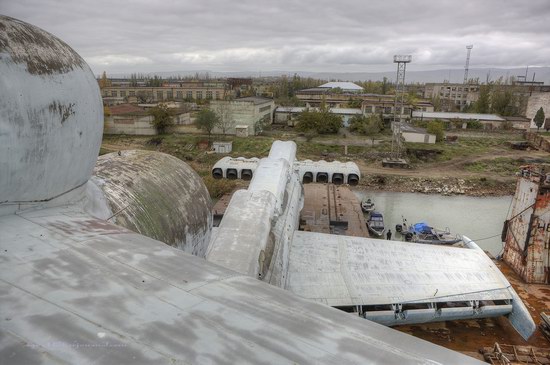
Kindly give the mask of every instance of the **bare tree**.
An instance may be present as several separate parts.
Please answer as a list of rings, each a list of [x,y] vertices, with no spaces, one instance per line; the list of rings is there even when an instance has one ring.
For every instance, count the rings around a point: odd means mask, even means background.
[[[203,109],[199,112],[194,124],[200,129],[204,131],[208,134],[209,142],[210,140],[211,134],[214,128],[219,124],[219,120],[216,114],[211,110],[207,109]]]
[[[226,134],[230,129],[234,128],[235,124],[235,121],[233,117],[233,113],[230,105],[230,101],[222,101],[215,104],[212,108],[216,114],[219,120],[217,126],[222,130],[222,134]]]

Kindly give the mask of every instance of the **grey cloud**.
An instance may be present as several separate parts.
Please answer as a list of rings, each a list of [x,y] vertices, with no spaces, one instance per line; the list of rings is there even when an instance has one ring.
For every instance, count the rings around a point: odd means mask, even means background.
[[[464,62],[466,44],[474,44],[471,62],[472,67],[521,67],[527,65],[550,66],[550,24],[547,20],[550,13],[550,2],[543,0],[430,1],[426,0],[346,1],[336,2],[332,0],[276,1],[255,0],[235,1],[212,0],[206,1],[136,1],[114,2],[103,0],[78,0],[67,2],[52,0],[20,0],[2,4],[4,14],[35,24],[65,40],[89,62],[94,72],[136,72],[205,69],[229,71],[278,69],[333,71],[381,71],[393,69],[392,54],[411,53],[413,58],[412,68],[425,69],[432,67],[461,68]]]

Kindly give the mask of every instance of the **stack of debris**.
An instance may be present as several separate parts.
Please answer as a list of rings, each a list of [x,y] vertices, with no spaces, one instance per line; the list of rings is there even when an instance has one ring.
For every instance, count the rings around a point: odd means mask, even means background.
[[[523,346],[507,345],[495,343],[494,347],[485,347],[480,351],[483,355],[486,362],[495,365],[535,364],[550,364],[550,348],[539,348],[528,346]]]
[[[539,326],[542,332],[546,338],[550,341],[550,318],[546,313],[542,312],[541,314],[541,318],[542,320]]]

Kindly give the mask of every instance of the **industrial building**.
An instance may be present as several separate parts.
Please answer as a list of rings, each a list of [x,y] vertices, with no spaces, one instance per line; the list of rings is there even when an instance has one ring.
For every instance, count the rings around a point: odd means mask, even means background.
[[[427,133],[426,129],[422,128],[414,127],[407,123],[402,123],[400,128],[401,134],[405,142],[414,143],[427,143],[432,144],[436,143],[436,135]]]
[[[428,121],[437,120],[451,124],[454,123],[458,123],[458,127],[465,129],[467,128],[469,122],[480,122],[483,126],[484,129],[495,129],[502,128],[506,119],[494,114],[465,113],[453,112],[426,112],[414,111],[412,114],[413,121]]]
[[[338,89],[344,92],[349,93],[362,93],[364,89],[360,86],[354,83],[350,82],[329,82],[319,86],[319,88],[328,89]]]
[[[324,105],[329,108],[349,108],[350,104],[356,104],[360,105],[363,114],[377,114],[388,120],[393,118],[395,106],[395,95],[370,94],[354,93],[347,92],[341,93],[333,93],[330,88],[317,87],[317,88],[304,89],[297,92],[296,97],[307,105],[305,107],[317,107]],[[400,113],[405,116],[410,116],[413,110],[417,110],[431,112],[435,111],[433,105],[427,100],[421,100],[412,104],[405,102]]]
[[[480,85],[474,85],[458,83],[425,83],[423,98],[428,99],[434,99],[439,98],[440,101],[448,100],[447,104],[443,102],[443,106],[446,111],[450,111],[456,109],[461,109],[477,101],[479,97],[479,93]]]
[[[104,87],[101,92],[103,98],[109,100],[121,100],[125,102],[135,103],[140,102],[158,102],[172,100],[221,100],[233,94],[226,82],[214,80],[195,80],[191,81],[184,81],[167,83],[159,87],[135,86],[125,85]]]
[[[141,106],[130,104],[120,104],[109,108],[109,115],[105,115],[104,128],[104,134],[111,134],[146,135],[156,135],[157,131],[152,124],[153,118],[148,112],[146,108]],[[189,111],[179,108],[169,108],[173,124],[169,129],[172,132],[178,132],[178,127],[191,124],[192,122]]]
[[[217,113],[218,117],[227,119],[221,122],[226,125],[223,127],[217,126],[213,131],[214,133],[237,134],[237,126],[241,136],[255,135],[259,132],[258,128],[263,124],[268,125],[272,124],[273,120],[273,112],[275,108],[274,100],[260,97],[246,97],[232,100],[213,100],[210,104],[210,108]]]
[[[277,124],[290,126],[294,126],[297,118],[299,114],[306,110],[319,110],[318,108],[296,107],[284,107],[280,106],[275,109],[274,116],[274,123]],[[344,126],[348,126],[351,118],[357,115],[363,115],[362,109],[356,108],[330,108],[329,111],[330,113],[335,114],[341,117]]]

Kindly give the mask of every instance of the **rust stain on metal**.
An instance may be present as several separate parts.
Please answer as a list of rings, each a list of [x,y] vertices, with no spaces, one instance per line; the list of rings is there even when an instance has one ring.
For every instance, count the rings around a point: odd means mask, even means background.
[[[483,347],[493,346],[497,342],[526,345],[540,347],[548,347],[548,342],[538,327],[541,320],[539,314],[550,309],[550,291],[546,285],[540,284],[526,284],[510,265],[501,261],[494,261],[497,266],[506,277],[523,301],[537,325],[537,329],[528,341],[523,340],[519,334],[513,329],[508,321],[501,317],[472,320],[450,321],[445,322],[393,327],[398,330],[441,346],[473,356]]]
[[[300,229],[313,232],[342,234],[359,237],[369,237],[365,219],[358,200],[351,190],[347,187],[342,185],[324,184],[304,184],[304,206],[300,215]]]
[[[520,176],[517,183],[516,190],[512,203],[512,211],[505,225],[505,246],[503,256],[504,260],[528,283],[550,283],[550,180],[549,175],[545,173],[541,166],[529,165],[521,168]]]

